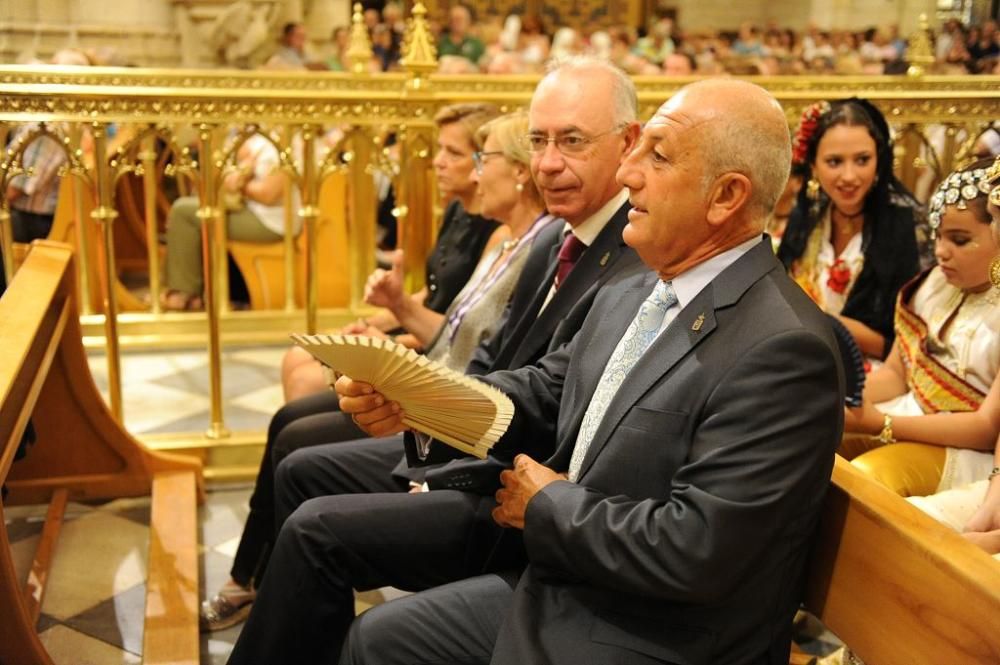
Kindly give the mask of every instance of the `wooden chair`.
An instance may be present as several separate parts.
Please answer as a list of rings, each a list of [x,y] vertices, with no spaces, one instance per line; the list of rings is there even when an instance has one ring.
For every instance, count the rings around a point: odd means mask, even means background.
[[[318,205],[320,214],[317,224],[319,307],[346,307],[349,302],[347,235],[345,209],[347,178],[345,174],[336,173],[325,179],[320,189]],[[256,243],[229,241],[228,247],[247,284],[252,309],[279,309],[285,306],[284,249],[283,243]],[[305,240],[303,234],[296,239],[296,304],[301,307],[305,305]]]
[[[964,665],[1000,663],[1000,563],[958,535],[869,478],[838,455],[807,577],[805,606],[869,665]]]
[[[68,244],[76,250],[79,244],[77,224],[76,196],[81,196],[83,201],[82,212],[88,222],[84,225],[89,243],[88,257],[91,276],[89,283],[90,300],[96,313],[102,312],[101,280],[103,279],[103,271],[98,248],[101,238],[95,223],[90,220],[89,216],[95,206],[94,194],[75,176],[64,176],[61,180],[53,224],[47,239],[53,241]],[[148,309],[139,299],[126,289],[116,276],[113,282],[119,311],[142,311]],[[20,265],[27,253],[29,246],[15,243],[15,264]]]
[[[75,302],[75,276],[72,247],[49,241],[36,241],[0,302],[0,477],[11,493],[0,506],[0,638],[0,662],[11,665],[52,663],[35,631],[66,501],[152,495],[152,504],[143,654],[145,663],[197,664],[199,656],[198,625],[198,577],[196,508],[201,486],[201,465],[198,459],[150,451],[128,434],[112,417],[91,376],[84,352]],[[3,513],[4,505],[52,501],[27,584],[16,578]],[[13,458],[30,417],[38,438],[24,459],[12,465]]]

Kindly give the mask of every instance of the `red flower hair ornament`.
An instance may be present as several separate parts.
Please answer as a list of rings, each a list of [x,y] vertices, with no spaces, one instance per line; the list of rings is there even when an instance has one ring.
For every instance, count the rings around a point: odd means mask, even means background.
[[[815,133],[820,117],[830,111],[830,104],[826,101],[820,101],[806,108],[801,117],[793,142],[792,162],[797,165],[806,163],[809,143]]]

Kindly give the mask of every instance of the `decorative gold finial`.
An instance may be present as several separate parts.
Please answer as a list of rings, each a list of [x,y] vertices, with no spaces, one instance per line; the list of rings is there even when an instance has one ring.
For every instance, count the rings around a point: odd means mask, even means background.
[[[919,14],[919,29],[910,37],[908,58],[911,63],[907,71],[907,75],[913,77],[922,76],[925,72],[925,66],[932,65],[935,61],[930,35],[927,14]]]
[[[411,18],[407,23],[407,27],[402,48],[403,54],[401,61],[402,66],[418,78],[424,73],[429,73],[437,70],[437,54],[426,19],[427,10],[422,3],[418,1],[414,5]]]
[[[363,19],[363,8],[361,3],[355,3],[353,7],[352,24],[350,43],[346,56],[350,66],[350,71],[355,74],[363,74],[367,72],[368,65],[373,55],[368,32]]]

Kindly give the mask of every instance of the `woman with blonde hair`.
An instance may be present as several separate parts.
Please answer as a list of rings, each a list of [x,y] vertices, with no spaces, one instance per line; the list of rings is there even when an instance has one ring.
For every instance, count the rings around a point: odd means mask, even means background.
[[[543,201],[529,171],[530,154],[522,139],[528,132],[527,115],[519,113],[495,118],[476,131],[481,149],[473,154],[474,177],[478,184],[478,203],[482,213],[498,220],[506,231],[504,240],[484,253],[473,274],[442,317],[431,316],[402,292],[401,262],[371,279],[366,290],[368,302],[388,307],[396,319],[427,349],[426,356],[462,372],[480,343],[488,339],[502,325],[504,309],[517,282],[535,236],[556,218],[544,212]],[[216,630],[238,623],[246,617],[267,564],[274,529],[273,469],[282,458],[295,449],[365,437],[347,415],[338,411],[337,396],[330,390],[308,398],[308,410],[294,421],[281,414],[295,412],[295,402],[285,406],[272,420],[265,453],[246,524],[234,562],[231,579],[202,608],[202,630]]]

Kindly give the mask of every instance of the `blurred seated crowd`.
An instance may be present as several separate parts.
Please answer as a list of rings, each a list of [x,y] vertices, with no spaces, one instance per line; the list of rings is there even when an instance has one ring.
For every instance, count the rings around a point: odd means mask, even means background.
[[[771,21],[763,27],[747,21],[736,30],[686,30],[671,18],[660,18],[643,30],[624,25],[587,31],[548,25],[538,15],[476,16],[471,8],[454,4],[445,23],[429,21],[437,46],[441,72],[451,74],[540,74],[550,60],[571,55],[592,55],[609,61],[632,75],[702,76],[728,73],[739,75],[872,75],[905,73],[909,63],[908,35],[901,35],[897,25],[873,26],[860,30],[825,30],[812,23],[804,30],[796,30]],[[952,18],[933,32],[935,73],[960,75],[997,73],[1000,54],[1000,34],[995,21],[967,26]],[[405,26],[400,5],[389,1],[381,12],[373,7],[363,12],[373,51],[370,72],[398,70]],[[292,24],[286,27],[284,46],[271,64],[337,70],[344,70],[351,31],[346,25],[335,28],[332,38],[333,54],[325,59],[307,57],[307,26]],[[286,57],[289,41],[294,53]]]

